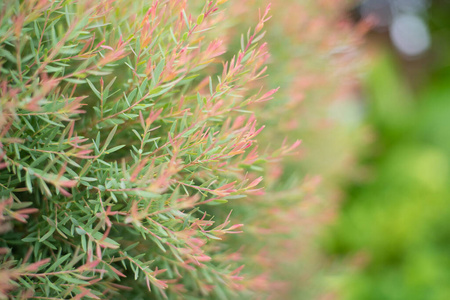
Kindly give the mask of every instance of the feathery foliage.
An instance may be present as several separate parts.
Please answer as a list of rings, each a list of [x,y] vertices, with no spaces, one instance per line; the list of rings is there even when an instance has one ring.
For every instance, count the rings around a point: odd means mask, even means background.
[[[227,235],[239,232],[240,224],[232,224],[229,209],[222,204],[247,195],[261,193],[257,186],[261,180],[251,167],[258,158],[254,139],[261,130],[252,111],[252,104],[269,100],[275,91],[262,92],[256,80],[263,76],[268,47],[259,43],[264,22],[268,20],[268,8],[260,17],[257,25],[244,36],[241,49],[227,62],[222,57],[226,49],[218,34],[222,13],[218,6],[224,1],[208,1],[202,8],[179,0],[146,1],[108,0],[93,1],[81,0],[5,0],[0,5],[0,291],[1,297],[84,298],[174,299],[182,295],[186,299],[228,299],[230,294],[245,287],[239,274],[241,267],[233,258],[237,250],[227,243]]]

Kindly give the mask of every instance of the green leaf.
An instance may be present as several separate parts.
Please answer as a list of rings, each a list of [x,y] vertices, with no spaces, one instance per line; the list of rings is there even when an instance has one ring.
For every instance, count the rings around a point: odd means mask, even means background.
[[[75,230],[77,233],[77,234],[81,235],[85,235],[86,233],[87,232],[83,229],[78,227],[76,227]]]
[[[54,232],[56,228],[54,227],[50,227],[50,229],[44,236],[39,239],[39,242],[43,242],[49,238]]]
[[[70,253],[67,254],[57,259],[46,271],[47,272],[52,272],[57,269],[56,268],[56,267],[61,266],[68,258],[72,256],[72,254]]]
[[[127,145],[118,145],[120,146],[116,146],[107,150],[106,153],[109,154],[119,150],[126,146]]]
[[[29,172],[26,172],[25,176],[26,180],[26,185],[29,192],[32,193],[33,191],[33,189],[31,181],[31,177]]]
[[[228,203],[228,200],[224,199],[216,199],[207,203],[209,205],[218,205]]]
[[[91,89],[98,98],[101,99],[101,95],[100,92],[99,92],[88,78],[85,79],[88,84],[89,85]]]
[[[159,82],[161,74],[164,69],[165,65],[165,61],[164,59],[159,62],[154,71],[152,77],[152,86],[157,86],[155,85]]]
[[[107,148],[112,140],[117,130],[118,126],[119,125],[115,125],[109,134],[104,144],[101,152],[104,152]]]
[[[199,25],[203,22],[204,16],[204,14],[202,14],[198,16],[197,20],[196,24],[197,22],[197,25]]]
[[[190,25],[185,11],[183,8],[182,13],[183,17],[187,28],[190,29]]]
[[[86,281],[82,280],[72,277],[71,277],[68,275],[59,275],[59,279],[60,278],[67,282],[79,285],[86,285],[89,283]]]

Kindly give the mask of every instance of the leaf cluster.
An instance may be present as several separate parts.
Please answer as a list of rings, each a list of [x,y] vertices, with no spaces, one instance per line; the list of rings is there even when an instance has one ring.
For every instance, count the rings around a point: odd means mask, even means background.
[[[142,298],[229,299],[229,295],[245,288],[245,281],[239,274],[241,268],[233,258],[236,251],[227,242],[227,235],[240,232],[241,224],[232,224],[228,213],[217,214],[215,206],[262,191],[256,187],[262,179],[247,171],[258,158],[256,137],[261,130],[251,109],[253,103],[269,100],[275,90],[260,94],[251,88],[263,74],[267,53],[266,44],[257,45],[268,11],[261,16],[257,26],[242,39],[242,49],[228,61],[222,60],[226,45],[213,29],[220,19],[219,3],[210,0],[200,9],[191,9],[185,1],[169,0],[162,1],[6,0],[0,4],[0,271],[0,296],[91,299],[127,297]]]

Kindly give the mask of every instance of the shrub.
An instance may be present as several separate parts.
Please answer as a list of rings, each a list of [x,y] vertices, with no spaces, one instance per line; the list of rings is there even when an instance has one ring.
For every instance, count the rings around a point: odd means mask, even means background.
[[[252,280],[253,289],[264,298],[277,299],[317,299],[327,292],[327,276],[334,271],[329,266],[325,255],[316,240],[317,236],[336,214],[338,205],[343,196],[341,186],[355,175],[356,154],[363,141],[364,128],[360,124],[361,104],[357,93],[362,57],[359,47],[368,24],[360,23],[355,26],[347,17],[348,1],[322,0],[318,1],[298,0],[272,1],[271,12],[272,17],[264,39],[268,41],[270,56],[268,63],[269,76],[263,79],[270,88],[280,87],[275,99],[261,104],[262,108],[258,110],[258,119],[266,126],[258,137],[258,146],[263,149],[279,145],[287,138],[287,145],[301,138],[301,146],[287,157],[272,160],[264,168],[264,180],[265,194],[251,201],[229,203],[233,206],[233,213],[246,224],[244,234],[233,237],[239,240],[244,236],[248,242],[243,251],[247,269],[259,270],[259,276]],[[230,27],[231,36],[255,22],[250,16],[255,7],[269,1],[246,0],[244,5],[239,1],[229,1],[230,7],[236,26]],[[231,42],[237,48],[239,39]]]
[[[259,45],[264,22],[268,20],[268,10],[261,14],[256,27],[243,36],[241,49],[228,61],[223,61],[224,44],[218,36],[223,14],[218,8],[221,0],[207,2],[204,7],[188,6],[186,1],[85,1],[5,0],[0,5],[0,93],[1,97],[0,136],[0,246],[0,296],[23,298],[114,298],[127,297],[131,299],[168,298],[228,298],[230,293],[244,288],[239,265],[235,260],[237,249],[227,242],[227,235],[239,232],[242,225],[233,223],[228,206],[216,206],[250,194],[262,193],[257,186],[262,179],[249,168],[258,160],[255,138],[262,129],[252,112],[252,104],[268,100],[276,90],[264,92],[256,81],[263,75],[267,52],[266,44]]]

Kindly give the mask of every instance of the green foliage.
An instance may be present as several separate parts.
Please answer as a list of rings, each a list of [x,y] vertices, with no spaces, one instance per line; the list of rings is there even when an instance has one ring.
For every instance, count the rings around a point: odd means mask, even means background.
[[[366,153],[365,162],[370,169],[370,177],[353,185],[348,198],[336,223],[326,235],[325,244],[329,252],[336,258],[344,259],[345,272],[340,271],[334,282],[342,299],[449,299],[450,261],[448,255],[450,249],[448,220],[450,216],[448,201],[450,194],[449,160],[450,146],[448,142],[449,133],[446,127],[450,107],[448,102],[449,76],[438,76],[416,97],[410,93],[392,58],[387,55],[383,55],[375,60],[367,82],[370,99],[369,120],[377,134],[376,142],[372,144]]]
[[[252,112],[252,104],[270,99],[275,90],[260,94],[252,92],[262,74],[262,67],[267,57],[265,45],[258,45],[257,38],[267,17],[268,10],[260,16],[257,27],[244,37],[242,49],[226,62],[220,61],[225,49],[218,30],[222,13],[215,2],[207,2],[203,8],[188,7],[184,1],[71,1],[5,0],[0,5],[0,198],[0,293],[1,297],[84,298],[174,299],[181,296],[186,299],[229,299],[233,293],[245,288],[238,263],[232,258],[237,249],[227,242],[227,235],[238,232],[242,224],[232,225],[228,207],[218,209],[214,207],[247,195],[261,193],[256,187],[261,180],[258,174],[248,173],[257,156],[255,138],[261,130]]]
[[[353,174],[355,149],[361,142],[361,131],[359,127],[359,103],[354,94],[355,79],[361,60],[357,46],[359,39],[354,27],[345,20],[346,3],[339,1],[282,0],[272,1],[271,12],[272,18],[264,36],[270,50],[270,57],[266,82],[271,88],[280,87],[275,100],[262,103],[263,107],[257,118],[265,124],[265,128],[258,137],[260,148],[269,148],[278,145],[285,145],[276,151],[287,155],[282,160],[274,159],[264,169],[265,194],[260,197],[265,200],[256,203],[247,201],[230,203],[233,207],[233,213],[246,223],[244,234],[250,243],[246,243],[243,255],[246,259],[246,267],[258,269],[261,274],[252,284],[262,298],[277,299],[315,299],[325,292],[323,256],[315,239],[319,231],[335,213],[339,196],[339,183],[347,181]],[[238,28],[246,29],[255,21],[250,18],[254,5],[266,3],[271,0],[248,1],[244,6],[241,2],[229,1],[231,11]],[[299,148],[289,150],[290,141],[302,138]],[[235,38],[231,44],[236,48],[241,47],[241,39]],[[254,167],[261,167],[256,159]],[[252,299],[249,295],[239,299]]]

